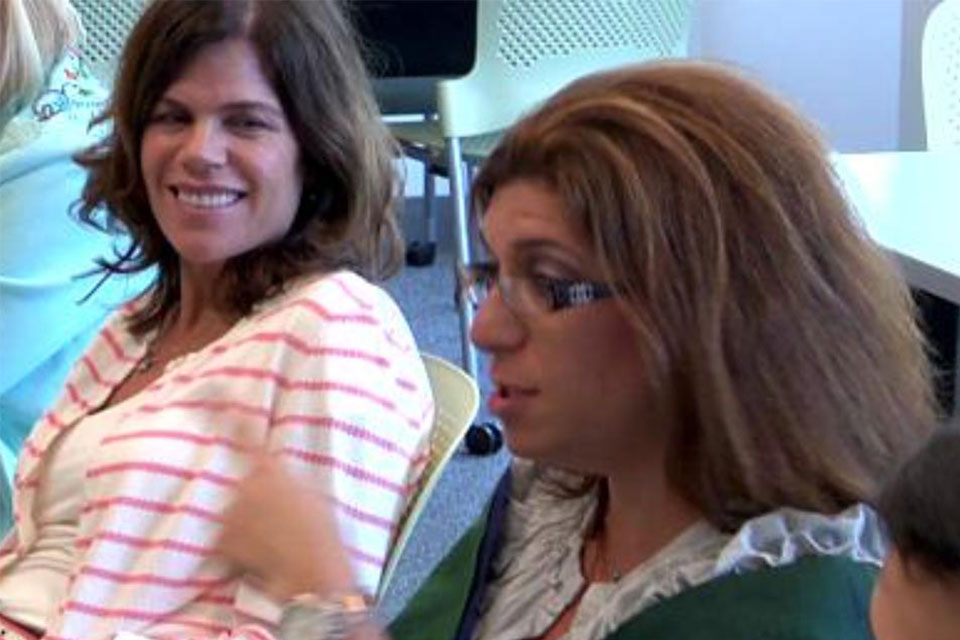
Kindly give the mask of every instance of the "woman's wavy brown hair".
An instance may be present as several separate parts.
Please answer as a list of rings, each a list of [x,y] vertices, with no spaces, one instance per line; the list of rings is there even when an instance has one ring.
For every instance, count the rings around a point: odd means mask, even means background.
[[[784,506],[829,513],[871,497],[897,462],[920,442],[934,423],[930,375],[908,290],[891,263],[866,236],[852,215],[817,133],[783,103],[730,70],[702,63],[677,62],[652,64],[589,77],[566,88],[512,130],[482,168],[474,183],[475,209],[482,213],[499,187],[521,178],[539,181],[559,194],[573,223],[590,239],[607,278],[621,292],[620,301],[642,338],[650,387],[637,393],[656,394],[673,423],[667,473],[670,481],[718,527],[732,530],[749,517]]]
[[[379,115],[351,23],[339,1],[243,0],[158,0],[151,3],[135,27],[122,54],[113,97],[100,120],[112,123],[112,134],[101,143],[77,155],[77,161],[91,171],[78,212],[81,219],[96,226],[125,229],[132,237],[131,249],[100,265],[108,274],[139,271],[156,265],[158,276],[147,303],[131,320],[130,330],[140,336],[161,324],[178,305],[180,289],[179,258],[152,215],[140,167],[141,140],[154,106],[187,65],[208,46],[234,38],[247,39],[255,49],[264,72],[281,103],[299,145],[305,185],[291,230],[282,239],[228,260],[219,284],[231,311],[244,315],[257,303],[279,291],[291,279],[305,273],[347,268],[372,278],[386,277],[398,268],[402,250],[394,212],[399,183],[393,162],[394,145]]]

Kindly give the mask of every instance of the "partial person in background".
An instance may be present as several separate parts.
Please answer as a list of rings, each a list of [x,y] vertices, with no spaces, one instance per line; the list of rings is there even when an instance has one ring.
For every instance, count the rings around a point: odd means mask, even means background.
[[[79,198],[87,172],[73,161],[71,155],[97,141],[104,128],[90,128],[91,119],[103,108],[107,94],[73,49],[82,32],[78,17],[68,0],[0,0],[0,464],[7,472],[0,479],[2,499],[9,499],[9,482],[23,440],[38,417],[55,399],[71,366],[87,346],[109,312],[149,285],[149,272],[135,278],[114,277],[87,299],[98,280],[80,276],[97,268],[95,260],[113,257],[116,238],[81,225],[69,211]],[[8,528],[9,509],[0,509],[0,533]]]
[[[628,68],[583,79],[563,90],[506,134],[477,175],[473,187],[480,228],[490,261],[468,267],[467,290],[479,306],[471,338],[489,357],[494,390],[488,407],[501,418],[514,462],[485,515],[455,547],[390,627],[393,637],[480,640],[641,638],[867,640],[870,591],[885,550],[876,515],[866,504],[905,454],[916,448],[934,424],[930,377],[906,284],[853,218],[822,144],[808,123],[764,90],[729,70],[691,61]],[[292,490],[297,482],[269,460],[246,480],[228,514],[220,549],[247,571],[291,597],[302,619],[352,621],[339,595],[352,589],[339,563],[313,561],[303,550],[325,549],[325,558],[342,557],[324,500]],[[350,638],[376,635],[372,624],[356,624]]]
[[[878,510],[891,539],[891,547],[874,591],[871,607],[871,619],[876,640],[954,640],[960,637],[960,428],[948,426],[940,429],[921,450],[904,465],[882,493],[878,501]]]
[[[28,437],[15,478],[15,528],[0,548],[0,626],[61,639],[94,640],[125,632],[160,638],[271,637],[275,603],[213,552],[225,506],[248,469],[251,453],[266,453],[333,503],[351,572],[365,591],[374,593],[398,522],[426,461],[433,406],[428,379],[408,325],[390,296],[370,281],[392,273],[403,255],[393,210],[398,189],[392,142],[377,113],[350,23],[337,2],[258,0],[157,0],[150,3],[128,39],[104,119],[111,134],[77,157],[91,173],[83,192],[81,219],[130,230],[131,250],[102,264],[110,278],[156,269],[156,284],[110,319],[68,378],[65,391]]]

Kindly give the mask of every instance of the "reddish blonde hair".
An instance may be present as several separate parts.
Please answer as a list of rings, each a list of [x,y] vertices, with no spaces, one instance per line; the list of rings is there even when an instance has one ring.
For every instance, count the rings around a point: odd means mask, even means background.
[[[667,473],[672,483],[717,526],[730,529],[749,517],[784,505],[828,513],[869,498],[899,459],[924,437],[934,422],[930,376],[908,289],[892,264],[869,239],[852,216],[817,134],[786,105],[733,71],[699,62],[656,63],[590,77],[572,84],[511,130],[483,167],[474,182],[475,206],[482,212],[497,189],[516,179],[540,180],[558,193],[573,221],[591,241],[608,280],[622,290],[621,302],[643,340],[650,387],[674,423]]]

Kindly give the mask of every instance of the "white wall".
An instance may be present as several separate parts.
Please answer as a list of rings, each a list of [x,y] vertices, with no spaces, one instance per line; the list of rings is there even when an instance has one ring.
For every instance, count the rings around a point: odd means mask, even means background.
[[[924,138],[919,75],[919,50],[923,23],[929,11],[939,0],[697,0],[690,54],[738,65],[777,91],[818,124],[829,142],[839,151],[868,151],[923,148]],[[422,174],[418,165],[408,162],[406,194],[412,197],[422,195]],[[446,193],[446,182],[442,181],[437,193]]]
[[[901,125],[901,75],[904,3],[920,0],[700,0],[690,54],[734,63],[766,82],[819,124],[832,145],[842,151],[886,150],[899,148]]]

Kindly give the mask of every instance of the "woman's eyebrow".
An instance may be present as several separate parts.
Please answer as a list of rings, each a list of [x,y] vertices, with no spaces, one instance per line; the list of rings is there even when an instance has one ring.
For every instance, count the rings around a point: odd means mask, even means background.
[[[280,107],[268,102],[253,100],[237,100],[218,105],[217,109],[223,111],[259,111],[271,116],[280,118],[284,117],[284,113]],[[190,109],[188,105],[181,101],[169,96],[165,96],[158,99],[157,106],[168,106],[189,111]]]
[[[474,262],[494,262],[499,263],[504,261],[514,264],[518,262],[527,264],[535,260],[548,260],[574,272],[579,272],[583,270],[583,257],[565,245],[549,238],[533,238],[517,240],[505,248],[505,253],[498,255],[492,253],[489,246],[481,235],[482,251],[479,256],[474,258]]]
[[[567,245],[552,239],[538,237],[521,239],[516,242],[510,247],[511,251],[516,257],[526,260],[533,258],[540,259],[546,259],[564,264],[567,268],[579,270],[585,258]]]
[[[560,243],[554,240],[546,238],[523,238],[518,241],[514,245],[517,249],[531,252],[533,251],[546,250],[555,252],[559,251],[567,254],[571,253],[570,250]]]
[[[271,116],[279,118],[284,118],[284,111],[279,107],[271,103],[256,101],[249,101],[243,100],[241,101],[230,102],[220,106],[221,110],[236,111],[259,111]]]

